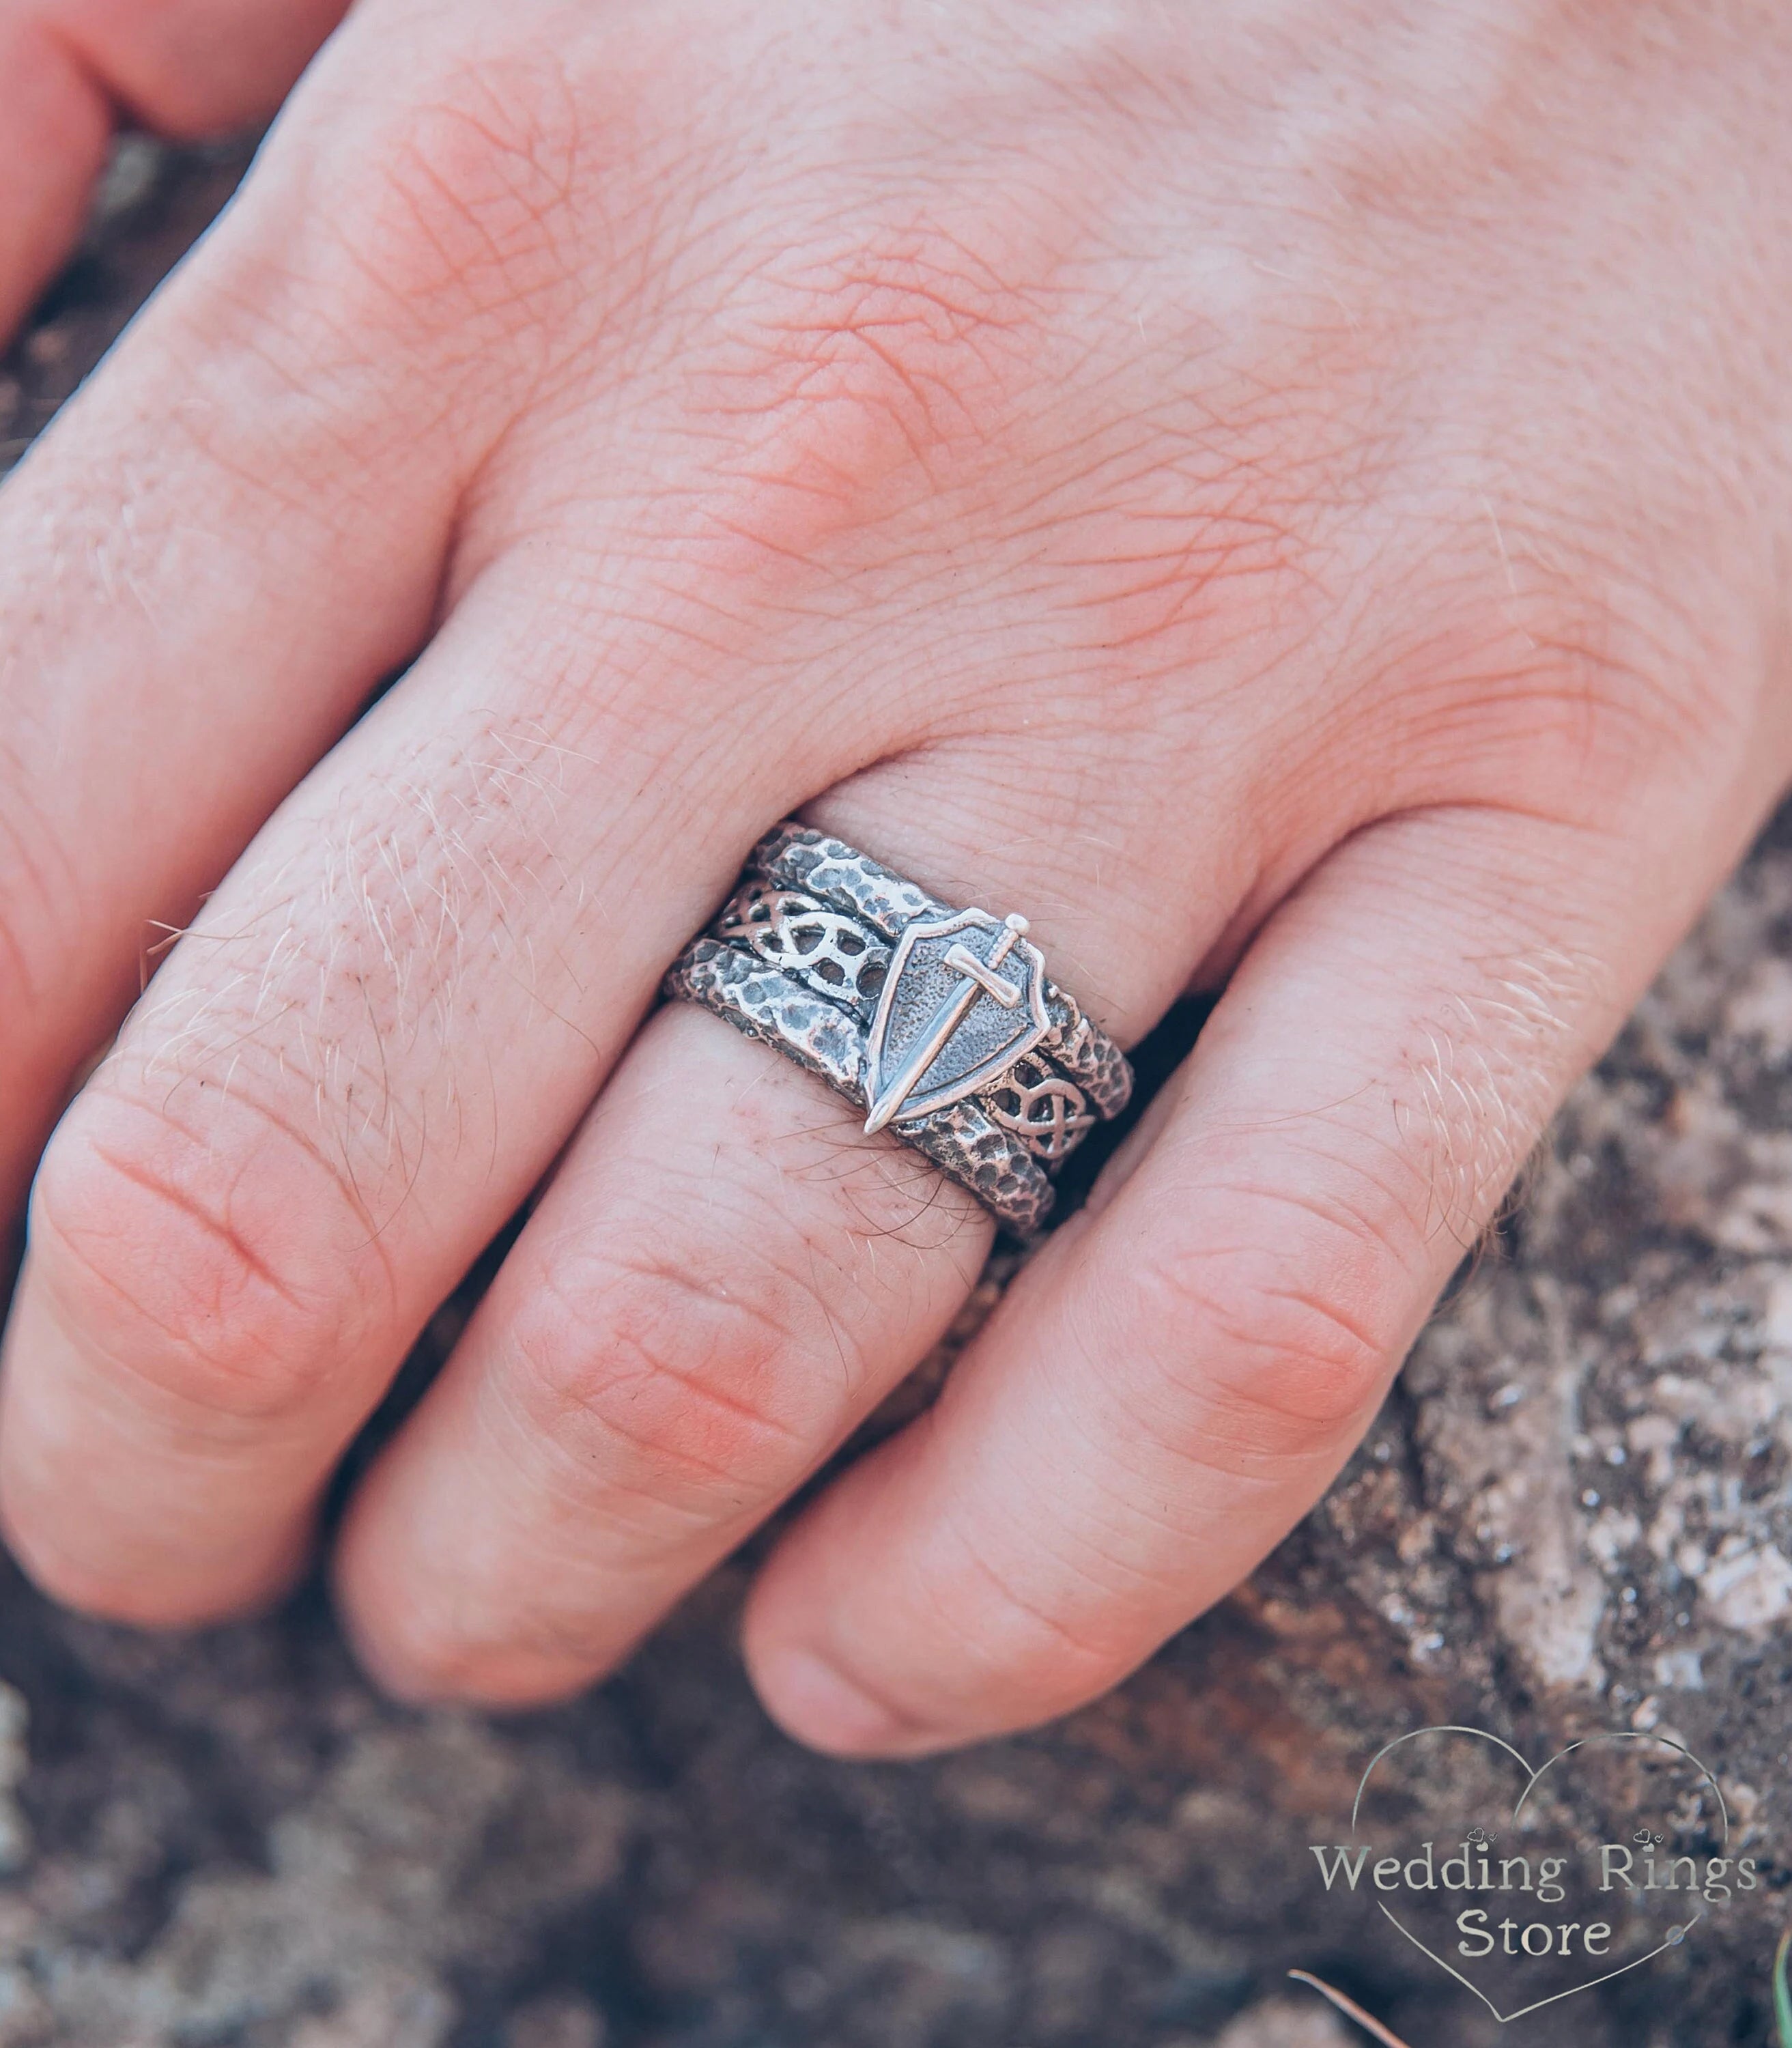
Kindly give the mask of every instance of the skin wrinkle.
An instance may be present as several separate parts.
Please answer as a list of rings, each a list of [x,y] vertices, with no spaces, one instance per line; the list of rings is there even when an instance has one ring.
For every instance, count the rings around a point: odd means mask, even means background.
[[[1011,1616],[1049,1650],[1050,1659],[1049,1682],[1071,1693],[1078,1688],[1077,1666],[1099,1672],[1111,1661],[1111,1646],[1086,1639],[996,1569],[983,1548],[965,1540],[958,1546],[964,1568],[995,1596],[998,1613],[993,1616],[981,1604],[974,1610],[975,1619],[968,1622],[942,1600],[937,1612],[963,1655],[975,1663],[989,1663],[992,1644],[999,1643],[1006,1661],[1012,1658],[1011,1631],[1002,1627],[1002,1615]],[[1089,1580],[1089,1574],[1080,1560],[1065,1561],[1077,1577]],[[942,1574],[942,1584],[952,1582]]]
[[[1228,1201],[1256,1200],[1288,1206],[1361,1245],[1374,1245],[1394,1266],[1406,1265],[1425,1241],[1429,1204],[1411,1204],[1406,1196],[1428,1187],[1403,1132],[1391,1138],[1381,1127],[1378,1111],[1389,1103],[1387,1086],[1376,1080],[1317,1111],[1304,1111],[1268,1123],[1208,1122],[1205,1131],[1257,1138],[1290,1125],[1298,1127],[1298,1158],[1315,1181],[1321,1173],[1344,1175],[1350,1187],[1362,1189],[1365,1199],[1352,1201],[1339,1187],[1290,1185],[1292,1177],[1250,1178],[1229,1169],[1215,1173],[1214,1183]],[[1247,1247],[1219,1242],[1216,1255],[1235,1257]],[[1263,1154],[1259,1171],[1281,1163]],[[1359,1113],[1348,1119],[1338,1112],[1353,1107]],[[1233,1146],[1250,1158],[1258,1148]]]
[[[1286,539],[1292,515],[1332,509],[1331,492],[1363,460],[1363,430],[1350,416],[1354,406],[1324,366],[1309,364],[1293,338],[1282,348],[1290,359],[1273,381],[1246,380],[1216,343],[1203,348],[1188,336],[1150,386],[1146,410],[1131,411],[1143,366],[1126,359],[1093,362],[1083,374],[1096,398],[1111,390],[1119,414],[1095,412],[1092,425],[1066,438],[1061,423],[1053,433],[1051,464],[1030,491],[1006,496],[1007,516],[1021,522],[1032,512],[1047,526],[1062,523],[1063,503],[1073,509],[1078,525],[1107,509],[1138,520],[1166,516],[1186,524],[1221,521],[1233,506],[1281,506],[1284,515],[1265,520],[1267,531]],[[1097,553],[1086,566],[1104,567],[1107,557]],[[1043,398],[1051,388],[1042,378],[1034,388]]]
[[[302,1298],[259,1253],[248,1237],[231,1226],[227,1212],[215,1215],[184,1190],[151,1177],[137,1164],[112,1152],[102,1144],[93,1146],[93,1154],[120,1177],[158,1200],[166,1202],[227,1247],[232,1258],[250,1278],[278,1296],[287,1306],[301,1315],[311,1313],[313,1305]],[[222,1299],[214,1304],[213,1321],[227,1321]],[[87,1270],[97,1274],[98,1269],[89,1261]]]
[[[641,1542],[650,1526],[665,1525],[668,1532],[657,1547],[666,1555],[675,1554],[702,1532],[714,1530],[718,1496],[728,1509],[725,1471],[700,1460],[679,1459],[688,1483],[683,1489],[668,1488],[668,1462],[654,1454],[637,1456],[631,1454],[650,1448],[615,1418],[588,1418],[607,1441],[626,1454],[617,1464],[616,1476],[594,1497],[588,1474],[569,1459],[562,1474],[545,1465],[534,1441],[539,1415],[522,1395],[523,1375],[513,1373],[494,1387],[489,1398],[514,1418],[509,1425],[514,1440],[529,1441],[526,1480],[529,1489],[545,1487],[559,1507],[584,1530],[599,1530],[630,1546]],[[513,1449],[508,1454],[514,1463],[522,1463]]]
[[[808,1348],[776,1310],[756,1300],[743,1300],[724,1280],[684,1270],[646,1252],[615,1266],[611,1283],[597,1299],[603,1313],[585,1321],[599,1323],[613,1341],[616,1297],[631,1290],[659,1310],[662,1305],[685,1301],[750,1326],[759,1340],[754,1351],[760,1363],[744,1376],[751,1383],[778,1390],[778,1362]],[[763,1408],[749,1405],[739,1393],[708,1384],[699,1378],[710,1359],[700,1351],[688,1367],[671,1363],[636,1342],[630,1347],[647,1367],[645,1384],[669,1381],[685,1387],[699,1387],[721,1411],[750,1422],[783,1442],[798,1441],[798,1433]],[[564,1394],[567,1410],[580,1414],[597,1410],[606,1394],[644,1383],[637,1379],[586,1375],[590,1361],[572,1355],[568,1370],[555,1374],[553,1384]],[[769,1261],[763,1278],[789,1284],[787,1274]],[[564,1281],[553,1284],[553,1298],[565,1302]]]
[[[1173,1473],[1144,1472],[1092,1449],[1088,1468],[1092,1495],[1113,1511],[1098,1520],[1087,1500],[1053,1533],[1053,1562],[1084,1553],[1114,1573],[1113,1588],[1136,1598],[1141,1592],[1174,1600],[1185,1596],[1186,1572],[1158,1552],[1165,1533],[1191,1546],[1210,1542],[1227,1534],[1227,1526],[1241,1509],[1273,1518],[1286,1512],[1279,1504],[1287,1491],[1288,1462],[1268,1463],[1258,1449],[1226,1433],[1227,1410],[1219,1403],[1209,1412],[1203,1434],[1172,1444]],[[1232,1499],[1222,1509],[1202,1491],[1218,1481]],[[1317,1461],[1323,1468],[1334,1461],[1326,1455]]]
[[[331,181],[332,204],[316,211],[336,263],[346,265],[367,297],[355,312],[360,332],[409,332],[434,355],[444,343],[464,350],[475,336],[537,350],[589,289],[584,265],[604,212],[582,211],[583,197],[597,180],[582,99],[549,45],[524,56],[489,55],[477,63],[449,63],[367,139],[371,161]],[[513,359],[516,392],[536,382]],[[326,91],[336,82],[328,72],[311,89]]]
[[[647,1290],[636,1299],[654,1300],[663,1290],[696,1297],[736,1326],[745,1318],[771,1340],[748,1379],[749,1387],[782,1394],[793,1352],[805,1353],[785,1324],[758,1302],[743,1302],[700,1274],[680,1273],[650,1259],[616,1267],[617,1278],[599,1288],[600,1318],[581,1309],[585,1287],[570,1294],[564,1264],[549,1262],[537,1277],[537,1297],[513,1324],[510,1340],[526,1357],[529,1371],[512,1382],[531,1437],[574,1460],[591,1453],[574,1449],[572,1439],[591,1429],[636,1452],[645,1472],[642,1488],[657,1510],[692,1488],[699,1511],[720,1492],[739,1510],[764,1491],[768,1473],[775,1484],[793,1484],[816,1456],[813,1435],[798,1419],[787,1420],[740,1385],[717,1386],[705,1371],[721,1347],[701,1346],[688,1364],[628,1323],[630,1290]],[[564,1337],[595,1323],[602,1332],[595,1352]],[[558,1309],[551,1333],[533,1334],[545,1303]],[[645,1391],[655,1395],[655,1415],[630,1420]],[[536,1402],[545,1399],[553,1412],[545,1431]],[[766,1276],[791,1284],[782,1269],[768,1268]],[[656,1300],[653,1314],[663,1321],[667,1305]],[[665,1399],[668,1387],[676,1387],[684,1399]]]
[[[339,1164],[316,1138],[270,1105],[240,1096],[232,1098],[232,1115],[244,1111],[317,1167],[366,1228],[367,1234],[356,1248],[380,1253],[379,1231],[361,1204],[359,1191],[343,1177]],[[149,1108],[158,1125],[198,1152],[214,1150],[216,1132],[208,1128],[208,1119],[202,1115],[196,1124],[180,1122],[168,1101]],[[110,1091],[111,1077],[103,1061],[89,1084],[95,1102],[103,1101]],[[397,1274],[382,1259],[381,1270],[388,1308],[398,1299]],[[120,1092],[116,1099],[124,1108],[133,1110],[145,1107],[129,1095]]]
[[[1321,1313],[1290,1315],[1288,1308],[1303,1306],[1296,1290],[1242,1276],[1214,1255],[1197,1263],[1186,1256],[1172,1273],[1148,1269],[1135,1274],[1128,1291],[1133,1301],[1164,1303],[1158,1328],[1202,1333],[1202,1355],[1179,1364],[1166,1354],[1153,1358],[1146,1371],[1164,1398],[1154,1441],[1175,1450],[1187,1441],[1186,1430],[1204,1433],[1215,1410],[1259,1420],[1254,1440],[1270,1463],[1305,1464],[1317,1452],[1339,1445],[1382,1397],[1388,1371],[1388,1332],[1379,1344],[1366,1345],[1352,1321],[1328,1301]],[[1325,1277],[1340,1294],[1334,1274]]]
[[[1154,1545],[1166,1529],[1186,1542],[1198,1543],[1214,1533],[1215,1511],[1201,1503],[1196,1480],[1221,1473],[1231,1485],[1242,1476],[1235,1464],[1216,1456],[1225,1440],[1216,1437],[1210,1445],[1189,1445],[1175,1484],[1162,1485],[1160,1475],[1142,1485],[1139,1472],[1104,1453],[1103,1445],[1086,1445],[1092,1494],[1109,1513],[1097,1518],[1089,1502],[1080,1503],[1075,1518],[1049,1533],[1053,1568],[1063,1569],[1117,1607],[1145,1593],[1174,1598],[1181,1592],[1180,1575],[1173,1565],[1158,1564],[1138,1540],[1143,1528]]]
[[[273,1294],[288,1315],[275,1318],[277,1325],[333,1317],[336,1303],[321,1290],[315,1296],[281,1278],[239,1231],[222,1224],[165,1177],[95,1149],[95,1154],[109,1170],[199,1227],[205,1239],[223,1247],[229,1270],[229,1314],[221,1292],[196,1316],[191,1300],[181,1300],[178,1317],[164,1321],[147,1304],[145,1288],[114,1271],[102,1252],[99,1232],[60,1216],[60,1183],[41,1179],[34,1209],[37,1232],[59,1293],[68,1294],[64,1261],[112,1300],[138,1340],[124,1348],[107,1348],[113,1367],[145,1387],[156,1402],[172,1401],[215,1433],[219,1425],[246,1436],[305,1411],[328,1395],[344,1346],[328,1350],[323,1372],[294,1369],[293,1355],[285,1344],[261,1340],[244,1277]],[[140,1333],[148,1327],[167,1340],[157,1360],[165,1370],[152,1370]],[[212,1342],[201,1340],[208,1328],[215,1333]]]
[[[1382,750],[1383,758],[1402,763],[1402,782],[1382,778],[1371,800],[1379,813],[1482,796],[1505,807],[1551,819],[1588,811],[1591,792],[1609,812],[1614,779],[1654,773],[1664,739],[1682,744],[1694,735],[1654,716],[1657,692],[1643,669],[1619,659],[1606,626],[1592,623],[1597,600],[1567,595],[1560,585],[1526,598],[1527,623],[1514,623],[1507,597],[1503,627],[1484,615],[1480,564],[1464,561],[1454,547],[1432,550],[1429,578],[1410,581],[1406,626],[1390,629],[1400,608],[1386,603],[1377,647],[1351,694],[1328,713],[1337,732],[1394,712],[1398,746]],[[1623,630],[1639,657],[1645,649],[1633,619]],[[1569,631],[1565,616],[1572,608],[1585,615],[1584,629]],[[1614,618],[1616,599],[1598,615]]]
[[[796,1326],[796,1318],[741,1294],[739,1282],[688,1268],[667,1258],[663,1252],[645,1251],[621,1269],[625,1280],[673,1297],[687,1296],[700,1304],[742,1317],[763,1331],[771,1341],[766,1352],[769,1366],[763,1377],[774,1388],[779,1384],[776,1361],[781,1355],[809,1349],[806,1339]],[[838,1351],[841,1340],[839,1321],[828,1313],[821,1292],[780,1259],[767,1259],[758,1278],[794,1294],[801,1315],[817,1315]],[[848,1367],[846,1391],[863,1378],[863,1360]],[[810,1262],[818,1255],[813,1239],[800,1240]],[[849,1274],[836,1269],[834,1284],[851,1281]]]
[[[955,351],[948,370],[929,363],[937,350],[924,308],[910,312],[902,287],[887,288],[896,304],[882,316],[875,342],[863,330],[864,315],[831,308],[829,320],[782,343],[792,360],[775,390],[755,363],[748,387],[754,395],[743,418],[755,418],[756,432],[744,446],[737,431],[723,461],[737,490],[728,529],[744,534],[749,545],[741,566],[751,574],[753,554],[761,549],[805,564],[821,553],[823,543],[855,529],[882,529],[889,519],[888,495],[899,485],[908,502],[935,502],[957,462],[964,425],[943,425],[927,386],[942,385],[960,416],[972,401]]]
[[[712,395],[692,392],[689,412],[772,428],[780,440],[842,401],[856,410],[873,454],[864,479],[878,484],[891,471],[911,464],[935,499],[948,471],[991,444],[992,432],[1010,415],[1015,373],[1027,360],[1022,342],[1050,331],[1041,318],[1040,279],[1049,278],[1063,227],[1045,229],[1010,205],[1003,217],[1027,252],[1004,262],[983,246],[991,217],[967,208],[959,194],[900,227],[888,223],[886,192],[875,187],[839,213],[811,221],[811,239],[761,248],[747,324],[730,334],[728,357],[712,358],[706,373]],[[776,440],[769,478],[782,484],[805,467],[778,453]],[[975,240],[954,223],[976,221]],[[878,223],[868,236],[860,222],[867,214]]]
[[[597,1283],[582,1278],[576,1293],[568,1291],[568,1255],[588,1266],[591,1254],[558,1245],[544,1248],[542,1287],[560,1308],[555,1323],[574,1332],[591,1331],[595,1357],[615,1340],[618,1290],[645,1286],[651,1295],[697,1290],[699,1299],[733,1318],[747,1315],[771,1340],[764,1370],[747,1375],[775,1391],[793,1360],[813,1356],[815,1348],[789,1313],[740,1294],[741,1281],[669,1263],[663,1252],[623,1256],[620,1247],[605,1249]],[[851,1404],[868,1375],[866,1359],[847,1357],[848,1325],[830,1305],[828,1294],[844,1283],[863,1309],[863,1283],[854,1279],[838,1255],[824,1258],[816,1235],[799,1233],[801,1270],[768,1250],[751,1280],[754,1286],[770,1284],[790,1294],[805,1318],[817,1318],[844,1375],[833,1399]],[[718,1404],[760,1424],[777,1421],[762,1405],[743,1401],[739,1362],[728,1366],[729,1391],[703,1383]],[[649,1361],[651,1371],[692,1387],[696,1370],[716,1371],[716,1357],[729,1358],[731,1348],[707,1343],[701,1348],[704,1366],[687,1370],[656,1355]],[[613,1389],[607,1381],[594,1400],[579,1365],[576,1412],[603,1422],[611,1413]],[[859,1173],[879,1177],[879,1155],[859,1153]],[[780,1422],[779,1430],[801,1445],[801,1433]],[[576,1336],[565,1371],[574,1371],[579,1342]],[[556,1367],[548,1377],[558,1386],[567,1374]]]
[[[1137,1396],[1142,1375],[1113,1372],[1103,1365],[1102,1349],[1075,1343],[1042,1364],[1038,1376],[1039,1398],[1030,1419],[1033,1433],[1042,1441],[1076,1445],[1074,1456],[1099,1499],[1113,1511],[1102,1526],[1107,1534],[1137,1528],[1142,1519],[1172,1526],[1192,1539],[1209,1527],[1215,1513],[1192,1485],[1152,1484],[1142,1498],[1140,1453],[1162,1441],[1166,1418],[1162,1406],[1146,1403]],[[1266,1491],[1285,1476],[1286,1460],[1266,1460],[1260,1444],[1227,1435],[1222,1425],[1228,1411],[1224,1400],[1197,1408],[1195,1420],[1170,1439],[1168,1445],[1182,1473],[1216,1476]],[[1124,1422],[1117,1434],[1097,1429],[1078,1391],[1081,1377],[1099,1370],[1106,1398]],[[1085,1545],[1089,1519],[1087,1511],[1078,1517],[1075,1544]],[[1150,1583],[1155,1575],[1141,1561],[1131,1566],[1137,1583]],[[1163,1584],[1173,1589],[1178,1567],[1166,1565]]]

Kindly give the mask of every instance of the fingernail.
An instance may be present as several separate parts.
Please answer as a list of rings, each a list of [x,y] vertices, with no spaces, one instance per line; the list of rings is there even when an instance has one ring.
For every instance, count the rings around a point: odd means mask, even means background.
[[[859,1756],[906,1755],[940,1746],[940,1740],[892,1712],[819,1654],[805,1649],[793,1648],[762,1653],[755,1660],[754,1681],[767,1711],[785,1732],[806,1745],[830,1754]]]

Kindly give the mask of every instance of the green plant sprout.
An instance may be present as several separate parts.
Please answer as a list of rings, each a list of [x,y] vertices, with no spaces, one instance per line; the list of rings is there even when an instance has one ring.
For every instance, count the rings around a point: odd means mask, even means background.
[[[1789,1930],[1781,1936],[1775,1954],[1772,1982],[1778,2048],[1792,2048],[1792,1992],[1788,1987],[1788,1956],[1792,1949],[1792,1930]]]

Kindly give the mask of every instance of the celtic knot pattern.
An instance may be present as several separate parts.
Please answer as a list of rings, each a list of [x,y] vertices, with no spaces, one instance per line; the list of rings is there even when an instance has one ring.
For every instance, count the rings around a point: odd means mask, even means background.
[[[1077,1086],[1039,1059],[1030,1055],[1019,1059],[983,1098],[993,1121],[1021,1139],[1035,1156],[1053,1162],[1065,1157],[1097,1119]]]
[[[668,998],[697,1003],[808,1069],[864,1113],[867,1137],[885,1130],[925,1155],[1021,1239],[1043,1228],[1054,1204],[1052,1175],[1092,1127],[1123,1110],[1132,1086],[1132,1069],[1119,1047],[1049,975],[1023,916],[952,907],[846,844],[789,820],[761,840],[722,911],[682,952],[662,984]]]
[[[761,886],[740,891],[716,928],[719,938],[749,946],[760,958],[839,999],[861,1005],[874,1003],[882,987],[889,960],[888,949],[872,939],[856,920],[798,890]]]

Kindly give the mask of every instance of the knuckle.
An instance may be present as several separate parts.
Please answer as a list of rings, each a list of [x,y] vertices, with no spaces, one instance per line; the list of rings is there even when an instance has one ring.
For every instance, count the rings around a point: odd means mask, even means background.
[[[901,225],[857,219],[847,241],[833,228],[804,227],[798,215],[785,250],[766,254],[690,363],[692,416],[711,426],[727,455],[712,477],[731,500],[723,526],[774,562],[810,556],[825,542],[925,502],[937,514],[954,480],[976,472],[1010,418],[1019,394],[1040,382],[1039,342],[1050,330],[1037,294],[1002,280],[1004,268],[994,253],[925,218]]]
[[[727,1519],[793,1484],[830,1437],[838,1385],[829,1393],[809,1370],[816,1317],[826,1313],[808,1286],[755,1256],[678,1254],[642,1244],[619,1250],[564,1251],[519,1315],[514,1340],[527,1367],[526,1385],[540,1428],[575,1456],[626,1465],[644,1498],[679,1522]],[[832,1352],[836,1372],[856,1380],[859,1372],[844,1349]]]
[[[852,216],[851,239],[782,208],[790,246],[760,258],[687,362],[689,413],[718,452],[703,481],[719,564],[750,591],[764,583],[782,598],[792,569],[873,538],[873,556],[922,580],[949,565],[968,535],[987,550],[991,533],[1046,546],[1068,566],[1054,619],[1101,676],[1103,716],[1161,736],[1167,712],[1164,677],[1213,676],[1213,646],[1243,629],[1264,634],[1263,589],[1278,590],[1274,643],[1303,659],[1336,582],[1317,509],[1336,496],[1340,442],[1353,443],[1334,394],[1288,376],[1270,398],[1203,361],[1167,379],[1142,377],[1119,339],[1131,320],[1065,259],[1072,227],[1010,192],[974,211],[927,204]]]
[[[223,233],[230,260],[203,262],[180,301],[202,335],[266,361],[269,405],[291,388],[314,406],[320,390],[347,404],[412,349],[429,364],[448,413],[491,420],[521,401],[522,385],[564,311],[588,332],[591,284],[607,267],[586,256],[607,215],[588,192],[586,120],[562,71],[545,52],[440,71],[371,122],[319,100],[330,80],[314,80],[276,129]],[[345,118],[359,130],[350,145],[320,150],[317,130]]]
[[[537,312],[545,293],[562,293],[576,281],[573,254],[588,221],[605,219],[601,210],[580,204],[588,157],[587,91],[575,89],[551,50],[495,52],[488,60],[454,66],[408,97],[345,158],[335,220],[341,244],[361,279],[394,316],[452,332],[498,312],[510,322]]]
[[[1135,1279],[1146,1327],[1159,1332],[1157,1369],[1170,1378],[1173,1413],[1185,1417],[1190,1456],[1202,1462],[1282,1463],[1326,1450],[1363,1425],[1379,1402],[1405,1341],[1416,1287],[1410,1263],[1399,1255],[1392,1235],[1353,1204],[1333,1204],[1320,1197],[1255,1189],[1231,1197],[1227,1241],[1178,1245],[1172,1255],[1146,1259]]]
[[[235,1100],[215,1110],[202,1129],[189,1128],[166,1110],[92,1088],[48,1150],[33,1191],[30,1236],[33,1273],[64,1317],[102,1352],[165,1398],[215,1418],[258,1424],[298,1411],[324,1392],[339,1364],[353,1356],[371,1297],[368,1270],[377,1263],[367,1228],[322,1159],[277,1123]]]
[[[1700,615],[1700,599],[1675,597],[1616,560],[1598,560],[1556,532],[1501,520],[1484,496],[1460,517],[1472,537],[1446,524],[1445,541],[1418,553],[1418,610],[1434,611],[1436,631],[1414,635],[1389,666],[1408,716],[1430,727],[1438,718],[1452,744],[1441,754],[1443,797],[1522,800],[1525,809],[1597,827],[1627,816],[1639,802],[1656,801],[1664,773],[1681,772],[1686,758],[1732,766],[1748,743],[1755,707],[1735,680],[1759,668],[1732,631]],[[1412,751],[1415,762],[1434,758],[1429,747]]]
[[[402,118],[378,135],[346,222],[358,254],[371,277],[396,301],[455,319],[534,301],[542,285],[565,273],[556,256],[576,215],[568,203],[579,178],[580,122],[566,79],[548,59],[513,60],[459,71],[406,105]]]
[[[1265,1280],[1256,1283],[1231,1310],[1216,1301],[1209,1309],[1240,1368],[1220,1383],[1229,1402],[1272,1424],[1286,1444],[1299,1449],[1333,1440],[1340,1431],[1359,1425],[1381,1398],[1391,1363],[1388,1342],[1360,1318],[1361,1308],[1346,1301],[1347,1290]]]

